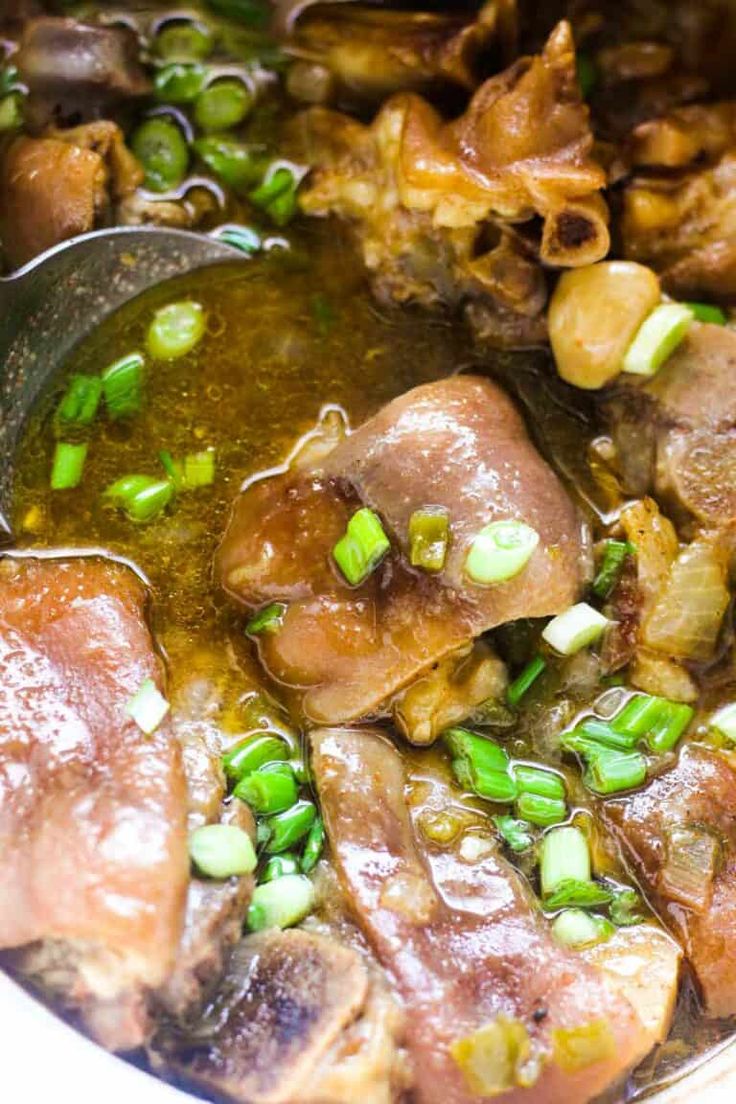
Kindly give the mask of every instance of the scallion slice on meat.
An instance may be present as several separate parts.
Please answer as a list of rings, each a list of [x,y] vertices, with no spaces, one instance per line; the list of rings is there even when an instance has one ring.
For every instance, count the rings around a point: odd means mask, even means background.
[[[693,313],[685,304],[671,303],[662,303],[653,310],[644,321],[637,332],[623,359],[623,372],[648,377],[654,375],[682,341],[685,337],[693,321]]]
[[[508,704],[513,707],[518,706],[521,700],[547,667],[546,660],[538,654],[529,662],[513,682],[508,687],[506,696]]]
[[[562,823],[567,817],[567,808],[564,800],[546,797],[541,795],[529,793],[521,793],[516,801],[515,810],[517,816],[541,827],[545,827]]]
[[[600,753],[589,756],[583,779],[587,787],[596,793],[603,795],[617,793],[636,788],[646,780],[647,764],[645,757],[637,752],[620,752],[602,749]]]
[[[75,374],[70,379],[65,393],[56,411],[56,419],[57,425],[65,427],[70,425],[83,426],[88,426],[93,422],[97,412],[102,392],[102,382],[98,377],[81,374]]]
[[[334,547],[333,555],[338,567],[349,584],[355,586],[363,582],[378,565],[390,548],[390,543],[379,518],[370,508],[364,507],[356,512],[349,520],[345,534]]]
[[[287,762],[275,762],[261,766],[257,770],[246,775],[238,782],[233,791],[235,797],[247,803],[257,815],[267,816],[292,808],[298,797],[298,787],[293,771]]]
[[[573,655],[599,638],[608,624],[608,620],[598,611],[586,603],[582,602],[571,607],[551,620],[542,631],[542,638],[556,651],[565,656]]]
[[[270,817],[266,823],[268,828],[269,834],[265,844],[265,851],[269,854],[277,854],[285,850],[290,850],[308,834],[317,817],[317,812],[314,803],[306,799],[298,801],[287,810]]]
[[[570,908],[562,911],[554,919],[551,926],[552,933],[557,942],[566,947],[573,949],[581,949],[595,945],[608,939],[615,929],[613,925],[603,917],[588,913],[579,908]]]
[[[563,779],[552,770],[520,763],[516,763],[513,768],[513,775],[520,793],[536,794],[542,796],[559,800],[564,800],[566,791]]]
[[[731,703],[724,706],[711,716],[709,725],[729,740],[736,741],[736,703]]]
[[[236,782],[268,763],[283,762],[289,759],[289,749],[284,740],[268,733],[262,732],[252,734],[229,749],[222,757],[222,763],[225,774],[229,780]]]
[[[472,581],[485,586],[500,583],[517,576],[527,564],[539,542],[539,534],[531,527],[520,521],[511,520],[494,522],[484,527],[475,537],[465,560],[465,572]]]
[[[726,325],[728,320],[724,311],[718,306],[711,304],[699,302],[687,302],[682,304],[691,311],[696,321],[703,323],[719,325]]]
[[[144,475],[129,475],[121,478],[107,488],[105,492],[106,497],[125,512],[130,519],[136,522],[143,523],[153,520],[162,512],[171,500],[174,492],[173,484],[168,480],[160,480]]]
[[[300,859],[295,853],[289,852],[282,853],[282,854],[271,856],[266,863],[258,879],[260,884],[272,881],[289,874],[299,874],[302,870]]]
[[[255,888],[247,916],[247,927],[251,932],[275,927],[283,929],[297,924],[312,911],[315,901],[315,891],[309,878],[300,874],[286,874],[276,879],[260,884]]]
[[[443,507],[427,506],[413,512],[409,521],[410,562],[414,566],[431,573],[441,572],[444,567],[449,545],[450,529],[448,512]]]
[[[206,326],[206,314],[201,304],[191,300],[184,300],[166,305],[156,311],[148,330],[146,342],[149,353],[156,359],[175,359],[186,355],[197,345],[204,335]]]
[[[51,490],[65,490],[72,489],[78,486],[81,480],[88,450],[88,444],[82,443],[58,442],[55,447],[50,480]]]
[[[148,678],[143,682],[138,690],[125,707],[126,711],[145,734],[150,735],[158,728],[169,711],[170,707],[169,703],[160,692],[152,679]]]
[[[547,898],[565,881],[589,882],[591,878],[591,866],[589,846],[584,833],[577,827],[571,825],[552,829],[543,836],[540,860],[540,874],[542,897]]]
[[[543,898],[544,907],[549,911],[554,911],[560,908],[574,907],[590,908],[610,903],[613,896],[611,890],[592,880],[580,880],[572,878],[560,881],[552,892]]]
[[[323,822],[321,818],[317,817],[308,833],[304,846],[301,859],[301,869],[305,874],[311,872],[318,862],[323,850],[325,839],[325,831]]]
[[[604,599],[608,597],[617,583],[627,557],[635,552],[635,548],[633,544],[627,541],[611,540],[606,541],[603,558],[600,568],[592,586],[594,594],[599,598]]]
[[[516,853],[524,852],[532,846],[534,841],[531,831],[531,825],[527,822],[508,815],[493,816],[493,821],[499,833],[509,848]]]
[[[282,625],[287,608],[286,604],[281,602],[272,602],[257,612],[246,624],[246,634],[255,636],[272,634],[278,632]]]
[[[235,825],[223,824],[209,824],[196,828],[189,836],[189,854],[194,865],[201,874],[214,879],[224,879],[234,876],[240,876],[251,873],[255,870],[257,863],[256,853],[249,835],[243,830]]]
[[[142,404],[142,387],[144,358],[136,352],[121,358],[109,366],[102,374],[101,383],[108,414],[114,420],[138,413]]]

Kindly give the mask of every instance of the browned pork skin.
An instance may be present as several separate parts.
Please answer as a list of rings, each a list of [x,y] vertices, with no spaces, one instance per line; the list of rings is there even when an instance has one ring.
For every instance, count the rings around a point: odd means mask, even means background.
[[[648,1044],[633,1008],[585,960],[557,946],[515,871],[494,854],[471,866],[451,852],[422,849],[413,832],[404,798],[405,781],[401,758],[382,734],[372,730],[320,730],[313,735],[313,768],[334,859],[352,910],[410,1010],[407,1020],[408,1044],[414,1065],[416,1099],[423,1104],[469,1104],[502,1091],[504,1102],[584,1103],[618,1080],[642,1055]],[[474,1077],[467,1065],[461,1068],[451,1053],[455,1044],[494,1023],[514,1023],[526,1042],[508,1060],[478,1062]],[[598,1044],[576,1061],[564,1052],[565,1038],[600,1032]]]
[[[525,617],[539,617],[559,612],[574,602],[582,582],[581,528],[574,507],[555,475],[534,449],[519,414],[503,391],[486,379],[458,376],[414,389],[394,401],[342,443],[313,471],[290,472],[251,483],[239,497],[217,559],[218,574],[227,593],[249,608],[276,600],[290,603],[280,632],[261,638],[260,655],[269,673],[282,684],[303,691],[302,710],[315,723],[333,723],[367,714],[430,666],[495,625]],[[463,564],[473,538],[489,521],[521,519],[536,530],[541,540],[522,574],[493,588],[473,585],[464,577]],[[349,588],[332,562],[331,552],[355,509],[362,504],[377,510],[392,541],[392,552],[360,587]],[[433,577],[410,568],[407,561],[408,523],[413,511],[427,505],[446,507],[450,515],[451,547],[443,572]]]
[[[647,788],[630,796],[601,802],[600,814],[619,841],[649,899],[682,946],[697,975],[709,1016],[730,1016],[736,1012],[736,820],[735,816],[736,772],[732,757],[695,745],[685,746],[675,767],[653,780]]]
[[[143,585],[127,567],[97,558],[41,560],[5,558],[0,567],[0,948],[19,948],[15,964],[81,1011],[92,1034],[113,1050],[140,1045],[147,1031],[145,1008],[147,993],[164,982],[173,965],[182,928],[187,887],[186,790],[179,747],[166,721],[148,738],[126,712],[126,704],[147,678],[161,684],[162,672],[144,616],[146,597]]]

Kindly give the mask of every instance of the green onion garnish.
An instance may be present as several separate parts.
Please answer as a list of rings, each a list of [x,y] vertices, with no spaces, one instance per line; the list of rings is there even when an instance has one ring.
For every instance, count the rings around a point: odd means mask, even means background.
[[[554,919],[551,926],[552,933],[557,942],[572,949],[580,949],[595,945],[608,939],[615,929],[604,917],[590,914],[578,908],[562,910]]]
[[[181,483],[181,490],[192,490],[213,484],[215,473],[215,449],[209,448],[196,453],[186,455],[183,461]]]
[[[269,836],[264,848],[268,854],[275,854],[290,849],[308,834],[317,817],[317,812],[314,803],[305,799],[297,802],[288,809],[269,818],[267,824],[269,831]]]
[[[564,800],[552,798],[530,793],[522,793],[518,798],[515,805],[515,813],[521,818],[541,827],[545,827],[561,823],[567,818],[567,808]]]
[[[73,424],[79,426],[89,426],[93,421],[97,412],[102,392],[102,382],[98,377],[79,374],[75,374],[70,379],[65,393],[58,407],[55,415],[57,423],[66,426]]]
[[[547,664],[543,656],[537,655],[529,662],[513,682],[508,687],[506,696],[508,704],[513,707],[517,707],[523,697],[546,668]]]
[[[517,786],[510,772],[510,760],[505,750],[491,739],[473,733],[466,729],[455,727],[444,732],[443,739],[452,757],[452,769],[457,780],[465,789],[492,801],[504,803],[515,800],[517,792]]]
[[[518,575],[527,564],[539,542],[539,535],[533,528],[520,521],[510,520],[494,522],[484,527],[475,537],[465,560],[465,572],[471,580],[482,585],[489,585],[503,582]]]
[[[608,620],[603,615],[586,603],[582,602],[571,607],[551,620],[543,630],[542,637],[549,645],[562,655],[573,655],[599,638],[608,624]]]
[[[270,857],[264,867],[259,877],[259,883],[264,883],[273,881],[288,874],[299,874],[301,870],[300,860],[296,854],[289,852],[284,853]]]
[[[599,570],[592,585],[593,592],[599,598],[604,599],[608,597],[617,583],[627,557],[635,552],[635,546],[627,541],[611,540],[606,541],[603,559]]]
[[[322,853],[325,840],[325,831],[322,819],[318,817],[312,826],[307,836],[302,854],[301,863],[301,870],[306,874],[310,872],[316,865]]]
[[[369,508],[365,507],[356,512],[349,520],[345,534],[334,547],[333,556],[344,577],[350,585],[356,586],[363,582],[373,571],[390,548],[390,542],[384,531],[379,517]]]
[[[567,736],[579,736],[588,741],[594,741],[594,750],[599,750],[601,746],[626,751],[633,750],[639,737],[630,733],[617,731],[614,724],[596,718],[588,717],[580,722],[573,734],[565,734],[565,747],[567,743]],[[584,743],[578,748],[574,747],[571,742],[570,749],[584,753],[585,747]]]
[[[257,612],[248,622],[245,631],[249,636],[268,635],[278,632],[282,626],[287,607],[286,603],[272,602]]]
[[[0,98],[0,132],[16,129],[23,125],[23,95],[18,92],[14,92]]]
[[[297,924],[311,912],[315,902],[315,891],[309,878],[299,874],[285,874],[279,878],[258,885],[254,890],[247,918],[247,926],[250,931],[257,931],[274,927],[283,929]]]
[[[623,708],[611,721],[611,726],[615,731],[645,739],[650,749],[655,753],[663,753],[673,749],[694,717],[694,711],[689,705],[654,696],[639,694],[630,699]]]
[[[257,863],[256,853],[249,835],[236,825],[222,824],[208,824],[195,829],[189,836],[189,852],[191,860],[200,873],[212,878],[221,879],[248,874],[255,870]]]
[[[724,311],[716,305],[698,302],[687,302],[682,304],[691,311],[696,321],[703,323],[722,325],[726,325],[728,320]]]
[[[160,450],[158,456],[163,468],[177,491],[181,489],[182,474],[182,466],[179,462],[174,460],[171,453],[167,450]]]
[[[641,900],[635,889],[628,888],[617,888],[613,890],[613,897],[608,910],[611,921],[618,927],[638,925],[643,922],[644,918],[641,912]]]
[[[281,166],[267,173],[263,183],[257,188],[249,193],[249,198],[252,203],[266,212],[278,226],[285,226],[296,213],[299,178],[288,168]]]
[[[525,821],[516,819],[509,815],[499,815],[493,817],[493,822],[507,846],[516,853],[520,853],[529,849],[533,844],[534,840],[530,830],[532,826]]]
[[[731,703],[724,706],[711,716],[709,723],[710,727],[715,729],[729,740],[736,741],[736,703]]]
[[[132,151],[143,167],[145,175],[144,186],[153,192],[164,192],[175,188],[184,180],[189,164],[189,151],[187,142],[181,129],[171,118],[161,115],[146,119],[134,132],[130,143]]]
[[[261,180],[266,166],[262,148],[241,142],[223,135],[207,135],[196,140],[193,144],[194,150],[212,172],[236,192],[241,192],[251,188]],[[254,232],[243,229],[257,240],[256,248],[260,247],[260,240]]]
[[[516,763],[513,768],[513,774],[520,793],[529,793],[560,800],[565,800],[565,785],[563,779],[550,769]]]
[[[170,480],[160,480],[144,475],[130,475],[121,478],[107,488],[104,495],[116,506],[124,510],[128,517],[135,522],[144,523],[155,519],[169,503],[175,490]]]
[[[409,521],[410,561],[412,565],[433,573],[440,572],[444,567],[449,545],[450,531],[448,511],[441,507],[427,506],[413,512]]]
[[[591,880],[581,880],[570,878],[561,880],[552,892],[543,899],[544,908],[549,911],[554,911],[560,908],[573,907],[590,908],[609,903],[612,899],[613,895],[609,889]]]
[[[584,833],[576,826],[566,826],[550,830],[543,837],[540,860],[541,895],[545,898],[551,895],[561,883],[571,880],[588,883],[591,879],[591,866],[589,846]]]
[[[177,19],[166,22],[156,35],[153,44],[154,52],[160,57],[176,61],[196,61],[206,58],[212,51],[214,44],[213,35],[205,23]]]
[[[262,243],[260,236],[249,227],[232,224],[228,224],[213,230],[210,236],[229,245],[250,257],[255,254],[261,249]]]
[[[623,360],[623,372],[649,377],[654,375],[682,341],[685,337],[693,321],[693,313],[688,307],[677,303],[663,303],[656,307],[642,323],[626,353]]]
[[[160,692],[152,679],[148,678],[143,682],[138,690],[124,708],[145,735],[151,735],[159,726],[169,711],[170,707],[169,703]]]
[[[222,763],[225,774],[229,780],[236,782],[268,763],[286,761],[289,757],[289,749],[284,740],[268,733],[261,732],[249,736],[232,747],[222,757]]]
[[[176,62],[159,69],[154,78],[154,87],[156,98],[161,101],[173,104],[183,104],[193,102],[204,87],[209,72],[202,64]]]
[[[267,816],[287,810],[294,805],[298,797],[298,787],[293,771],[287,762],[274,762],[262,766],[257,770],[242,777],[235,787],[233,793],[239,799],[247,803],[256,814]]]
[[[102,374],[101,381],[107,409],[112,420],[138,413],[142,404],[142,378],[144,362],[143,357],[138,353],[132,353],[113,363]]]
[[[240,124],[247,116],[253,105],[253,96],[244,82],[235,78],[217,79],[203,89],[196,98],[194,106],[194,119],[198,127],[205,131],[216,132],[225,131]]]
[[[645,757],[637,752],[619,752],[601,749],[599,754],[590,756],[583,778],[586,786],[594,792],[603,795],[621,792],[639,787],[646,779],[647,765]]]
[[[146,341],[149,353],[156,359],[176,359],[189,353],[203,337],[206,329],[206,315],[202,305],[190,299],[169,304],[156,311],[148,330]]]
[[[55,448],[50,481],[51,490],[64,490],[76,488],[81,480],[88,449],[88,445],[84,443],[78,443],[58,442]]]

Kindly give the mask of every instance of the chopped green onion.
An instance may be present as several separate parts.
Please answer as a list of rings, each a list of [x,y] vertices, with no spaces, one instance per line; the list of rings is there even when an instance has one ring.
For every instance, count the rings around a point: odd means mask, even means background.
[[[101,384],[108,412],[113,420],[135,414],[140,410],[142,402],[142,383],[144,360],[140,353],[132,353],[114,362],[102,373]]]
[[[159,115],[145,120],[134,132],[131,139],[131,149],[142,165],[145,173],[144,184],[147,189],[157,192],[164,192],[174,189],[184,180],[189,164],[189,149],[185,138],[179,126],[170,118]]]
[[[709,723],[710,727],[714,728],[729,740],[736,741],[736,703],[731,703],[724,706],[711,716]]]
[[[21,87],[20,82],[20,75],[16,65],[8,64],[0,68],[0,95],[4,95]]]
[[[457,727],[448,730],[442,735],[452,757],[452,769],[458,781],[464,788],[492,801],[504,803],[514,800],[517,792],[517,786],[510,773],[510,760],[505,750],[489,738],[478,735],[462,728]]]
[[[204,87],[208,74],[208,70],[200,64],[188,64],[176,62],[165,66],[156,73],[154,80],[154,86],[156,97],[161,101],[173,104],[181,104],[193,102]]]
[[[89,426],[93,421],[97,412],[102,392],[102,383],[98,377],[79,374],[75,374],[70,379],[65,393],[58,407],[55,415],[57,423],[66,426],[73,424],[79,426]]]
[[[554,919],[551,926],[552,933],[557,942],[566,947],[573,949],[580,949],[595,945],[608,939],[614,930],[613,926],[601,916],[592,915],[578,908],[571,908],[560,912]]]
[[[345,534],[334,547],[333,556],[344,577],[351,586],[359,585],[370,575],[390,548],[390,542],[384,531],[379,517],[369,508],[364,507],[356,512],[349,520]]]
[[[267,26],[271,11],[271,6],[268,0],[207,0],[207,6],[212,10],[226,19],[242,24],[250,28],[263,28]]]
[[[280,167],[271,172],[267,173],[266,177],[261,185],[249,194],[250,201],[257,207],[265,211],[278,226],[285,226],[296,212],[296,199],[299,181],[294,172],[285,167]]]
[[[617,927],[632,926],[643,922],[644,917],[641,912],[641,900],[638,894],[634,889],[627,887],[613,890],[613,896],[608,910],[610,919]]]
[[[513,768],[513,774],[520,793],[529,793],[560,800],[565,798],[565,784],[561,777],[551,770],[544,768],[529,766],[522,764],[515,764]]]
[[[546,899],[564,882],[571,880],[587,883],[591,878],[591,866],[589,846],[584,833],[576,826],[563,826],[549,831],[543,836],[540,860],[540,875],[542,895]]]
[[[321,293],[317,293],[310,298],[310,310],[320,336],[326,337],[332,328],[336,320],[337,315],[333,306],[329,299]]]
[[[540,795],[528,793],[522,793],[516,801],[515,808],[516,815],[541,827],[545,827],[560,823],[567,818],[567,806],[563,800],[545,797]]]
[[[611,727],[616,732],[646,739],[651,750],[655,753],[663,753],[674,748],[693,718],[694,711],[689,705],[650,695],[638,694],[629,700],[623,708],[611,721]]]
[[[232,78],[224,78],[213,82],[203,89],[197,97],[194,106],[194,118],[197,125],[205,131],[224,131],[236,126],[244,120],[253,106],[253,96],[243,81]]]
[[[582,602],[571,607],[551,620],[543,630],[542,637],[549,645],[562,655],[573,655],[599,638],[608,624],[608,620],[603,615],[586,603]]]
[[[315,901],[315,892],[311,881],[302,874],[284,874],[283,876],[259,885],[254,890],[247,918],[247,926],[250,931],[258,931],[268,928],[287,928],[297,924],[312,911]]]
[[[494,522],[487,525],[475,536],[465,561],[465,571],[471,580],[482,585],[489,585],[504,582],[518,575],[527,564],[539,542],[539,534],[531,527],[520,521],[510,520]]]
[[[147,333],[147,348],[153,357],[159,359],[175,359],[187,354],[197,345],[204,335],[206,326],[206,316],[202,305],[190,299],[169,304],[156,311]]]
[[[66,490],[76,488],[81,480],[88,449],[88,445],[84,443],[78,443],[58,442],[55,448],[50,481],[51,490]]]
[[[597,69],[591,57],[584,53],[578,51],[576,59],[576,68],[578,84],[582,98],[587,99],[597,83],[598,77]]]
[[[508,687],[506,697],[510,706],[517,707],[524,696],[548,665],[542,656],[537,655],[528,663],[519,675]]]
[[[449,545],[450,529],[448,512],[442,507],[429,506],[413,511],[409,521],[410,563],[414,566],[433,573],[440,572],[444,567]]]
[[[597,794],[606,795],[636,788],[646,780],[647,766],[645,757],[638,752],[622,753],[602,749],[599,754],[590,757],[583,778],[587,787]]]
[[[167,22],[157,34],[153,44],[155,52],[161,57],[168,60],[180,62],[197,61],[204,59],[211,53],[214,43],[213,36],[205,24],[191,21],[172,20]]]
[[[215,449],[209,448],[196,453],[186,455],[183,461],[181,483],[182,490],[192,490],[213,484],[215,476]]]
[[[18,92],[14,92],[5,96],[0,99],[0,132],[3,132],[16,129],[22,126],[23,122],[23,96]]]
[[[609,889],[591,880],[580,880],[573,878],[561,880],[552,892],[544,897],[544,906],[546,910],[551,911],[567,907],[580,907],[589,908],[609,903],[612,899],[613,895]]]
[[[159,726],[169,711],[170,707],[169,703],[160,692],[152,679],[148,678],[143,682],[138,690],[126,705],[125,709],[128,714],[135,722],[144,734],[151,735]]]
[[[229,245],[250,257],[261,250],[262,242],[260,236],[251,228],[232,224],[217,228],[211,232],[210,236]]]
[[[306,874],[310,872],[316,865],[322,853],[325,840],[325,831],[322,819],[318,817],[312,826],[307,836],[302,855],[301,862],[301,870]]]
[[[279,855],[275,855],[269,858],[262,871],[259,878],[259,883],[266,883],[277,879],[286,875],[297,874],[301,873],[301,866],[299,858],[296,854],[289,852],[285,852]]]
[[[532,826],[525,821],[516,819],[509,815],[499,815],[493,817],[493,821],[502,838],[509,848],[516,853],[520,853],[529,849],[533,844],[533,837],[530,830]]]
[[[177,491],[181,490],[181,483],[183,473],[181,464],[173,459],[172,454],[167,450],[160,450],[158,456],[163,468]]]
[[[607,747],[625,751],[633,750],[639,736],[630,732],[617,730],[614,723],[600,720],[596,718],[587,717],[580,723],[575,731],[586,738],[593,739],[597,744]]]
[[[234,796],[248,804],[256,814],[267,816],[287,810],[294,805],[298,797],[298,787],[293,771],[287,762],[276,762],[264,765],[257,770],[242,777],[233,790]]]
[[[601,599],[607,598],[613,590],[618,580],[624,565],[626,558],[635,552],[635,546],[628,541],[608,540],[605,546],[603,560],[592,586],[594,594]]]
[[[133,522],[146,523],[156,518],[170,502],[175,489],[169,480],[157,480],[153,477],[142,475],[130,475],[121,478],[107,488],[105,494],[116,506],[122,509]]]
[[[287,604],[280,602],[272,602],[257,612],[246,624],[246,633],[250,635],[268,635],[278,632],[282,625],[287,609]]]
[[[193,149],[213,173],[236,192],[241,192],[253,187],[262,178],[266,165],[265,155],[261,147],[250,145],[222,135],[209,135],[198,138],[193,144]]]
[[[513,801],[517,795],[517,786],[512,776],[508,772],[488,770],[458,759],[452,762],[453,771],[457,780],[463,788],[491,801],[499,803],[507,803]]]
[[[243,829],[231,824],[208,824],[195,829],[189,836],[189,853],[192,861],[199,872],[211,878],[221,879],[248,874],[255,870],[257,863],[256,853],[249,835]]]
[[[711,304],[696,302],[687,302],[682,304],[691,311],[696,321],[703,323],[722,325],[726,325],[728,320],[724,311],[718,306]]]
[[[676,303],[663,303],[656,307],[643,322],[634,337],[623,359],[623,372],[649,377],[654,375],[685,337],[693,321],[693,312],[686,306]]]
[[[265,847],[267,854],[274,854],[290,849],[308,834],[317,816],[316,808],[313,802],[305,799],[297,802],[289,809],[270,817],[267,822],[269,834]]]
[[[227,778],[236,782],[268,763],[286,761],[289,757],[289,750],[284,740],[268,733],[256,733],[239,742],[222,756],[222,765]]]
[[[295,757],[290,760],[293,769],[298,782],[302,785],[306,785],[311,782],[311,778],[307,763],[303,758]]]

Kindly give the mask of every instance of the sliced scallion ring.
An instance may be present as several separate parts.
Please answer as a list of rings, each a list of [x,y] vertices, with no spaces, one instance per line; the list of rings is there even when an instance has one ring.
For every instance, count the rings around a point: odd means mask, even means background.
[[[159,691],[153,680],[149,678],[144,681],[136,693],[126,705],[126,711],[132,718],[144,734],[151,735],[159,726],[169,711],[170,707],[169,703]]]
[[[731,703],[724,706],[715,713],[710,719],[709,725],[728,739],[736,742],[736,703]]]
[[[581,602],[569,608],[549,622],[542,633],[543,639],[556,651],[563,655],[573,655],[599,638],[608,624],[607,618],[588,604]]]
[[[518,575],[527,564],[539,542],[539,535],[535,529],[520,520],[495,521],[487,525],[475,536],[465,560],[465,572],[473,582],[485,585],[501,583]]]
[[[686,305],[675,303],[662,303],[653,310],[644,321],[637,332],[623,359],[623,372],[648,377],[654,375],[686,336],[694,318],[693,312]]]
[[[543,837],[540,864],[540,873],[542,896],[547,899],[561,883],[572,880],[583,882],[590,882],[591,874],[590,853],[586,837],[579,828],[571,825],[551,829]]]
[[[248,913],[247,924],[250,931],[258,931],[268,928],[275,927],[283,929],[299,923],[314,908],[315,892],[311,880],[302,874],[284,874],[282,876],[261,884],[255,888]]]
[[[195,829],[189,836],[189,854],[197,870],[208,877],[221,879],[253,873],[257,864],[257,858],[253,844],[247,833],[236,825],[224,824],[208,824]]]
[[[148,330],[146,342],[149,353],[156,359],[176,359],[189,353],[204,336],[206,325],[206,317],[204,309],[198,302],[185,300],[168,304],[156,311]]]

